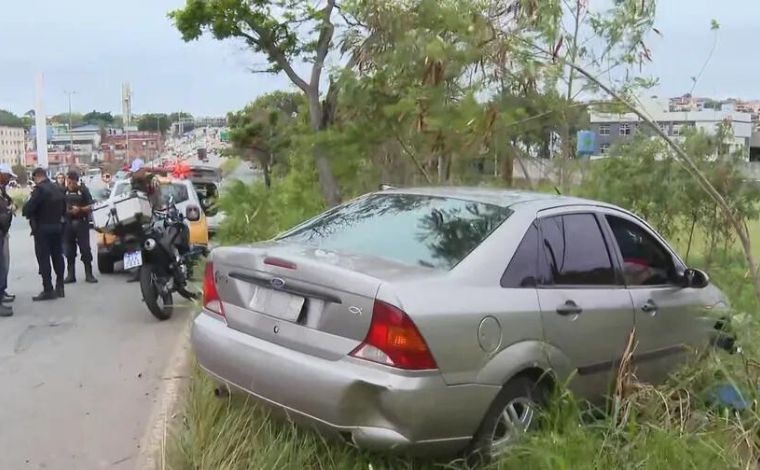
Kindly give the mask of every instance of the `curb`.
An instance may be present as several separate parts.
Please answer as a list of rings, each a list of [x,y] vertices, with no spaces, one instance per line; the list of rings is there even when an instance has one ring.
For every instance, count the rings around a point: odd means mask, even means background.
[[[191,311],[191,316],[185,323],[169,358],[168,363],[160,378],[163,384],[158,393],[158,399],[152,410],[146,426],[146,430],[140,441],[138,454],[133,469],[138,470],[151,470],[163,468],[163,459],[168,429],[173,418],[183,391],[190,378],[191,353],[189,355],[189,338],[192,321],[195,316],[195,311]]]

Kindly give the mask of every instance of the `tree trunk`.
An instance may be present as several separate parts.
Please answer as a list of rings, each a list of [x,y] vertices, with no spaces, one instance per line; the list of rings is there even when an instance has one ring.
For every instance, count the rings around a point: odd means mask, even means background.
[[[340,188],[332,170],[332,167],[326,152],[320,144],[316,144],[313,150],[315,162],[322,194],[328,206],[333,207],[337,205],[341,202]],[[334,86],[331,84],[325,108],[320,102],[318,93],[318,89],[312,89],[307,93],[307,97],[309,109],[310,123],[315,133],[320,132],[330,124],[333,115],[334,101],[329,99],[331,95],[335,95],[338,91],[333,91]],[[324,113],[325,109],[329,112]]]
[[[501,158],[501,170],[500,170],[502,178],[508,187],[512,187],[514,182],[513,174],[514,172],[514,148],[507,148],[504,153],[503,158]]]
[[[268,190],[271,189],[271,185],[270,166],[269,162],[262,162],[262,167],[264,179],[265,186]]]

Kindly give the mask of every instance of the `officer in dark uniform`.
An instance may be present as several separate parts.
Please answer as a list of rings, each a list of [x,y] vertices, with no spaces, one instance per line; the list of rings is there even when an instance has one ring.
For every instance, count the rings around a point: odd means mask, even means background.
[[[99,282],[93,275],[92,266],[93,257],[90,242],[89,220],[94,202],[90,192],[85,185],[80,183],[80,176],[77,171],[68,171],[65,195],[66,205],[66,214],[64,220],[63,242],[65,255],[67,263],[67,275],[63,283],[76,283],[75,264],[78,246],[81,259],[85,269],[86,282],[91,283]]]
[[[63,219],[66,209],[64,192],[49,179],[45,169],[38,168],[31,172],[35,185],[30,198],[24,206],[22,214],[30,220],[35,247],[35,252],[39,266],[39,272],[42,278],[43,290],[38,296],[33,297],[33,301],[44,301],[64,297],[64,264],[62,246]],[[52,282],[51,262],[56,275],[56,283],[54,289]]]

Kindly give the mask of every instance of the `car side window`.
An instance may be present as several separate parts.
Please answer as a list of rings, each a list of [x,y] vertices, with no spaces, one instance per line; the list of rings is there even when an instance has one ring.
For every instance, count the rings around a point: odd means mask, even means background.
[[[508,266],[501,279],[501,286],[508,288],[524,288],[535,287],[537,283],[538,240],[538,228],[534,221],[530,226],[516,250]]]
[[[672,257],[666,249],[645,230],[637,224],[623,218],[610,215],[606,215],[605,217],[613,233],[621,254],[623,263],[623,275],[626,285],[632,286],[651,285],[662,285],[670,283],[674,276],[675,271]]]
[[[600,227],[594,214],[587,213],[580,213],[549,217],[541,219],[541,249],[547,273],[543,276],[543,284],[559,286],[566,285],[612,285],[617,284],[612,261]]]

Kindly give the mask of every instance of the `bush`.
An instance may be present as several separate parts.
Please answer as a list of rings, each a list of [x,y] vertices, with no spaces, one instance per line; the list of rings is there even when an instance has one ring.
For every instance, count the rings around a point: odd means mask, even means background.
[[[226,215],[219,229],[219,239],[222,244],[231,244],[246,243],[269,239],[281,232],[325,210],[323,201],[310,158],[299,159],[294,157],[290,160],[291,170],[281,179],[273,180],[271,188],[267,189],[263,183],[257,182],[247,185],[239,181],[233,182],[225,191],[219,201],[219,205]]]
[[[581,195],[615,204],[632,211],[649,222],[663,235],[684,248],[687,256],[691,251],[697,233],[702,235],[704,261],[709,264],[719,251],[725,251],[730,248],[736,237],[730,221],[673,155],[665,143],[640,134],[635,138],[615,146],[611,151],[612,157],[595,163],[580,189]],[[736,154],[720,154],[719,140],[694,131],[685,138],[683,145],[715,188],[719,191],[738,218],[747,222],[758,217],[757,202],[760,198],[760,191],[757,186],[746,184],[741,171],[743,156]]]
[[[225,176],[235,171],[242,162],[241,158],[235,157],[231,157],[225,159],[221,164],[220,168],[223,176]]]

